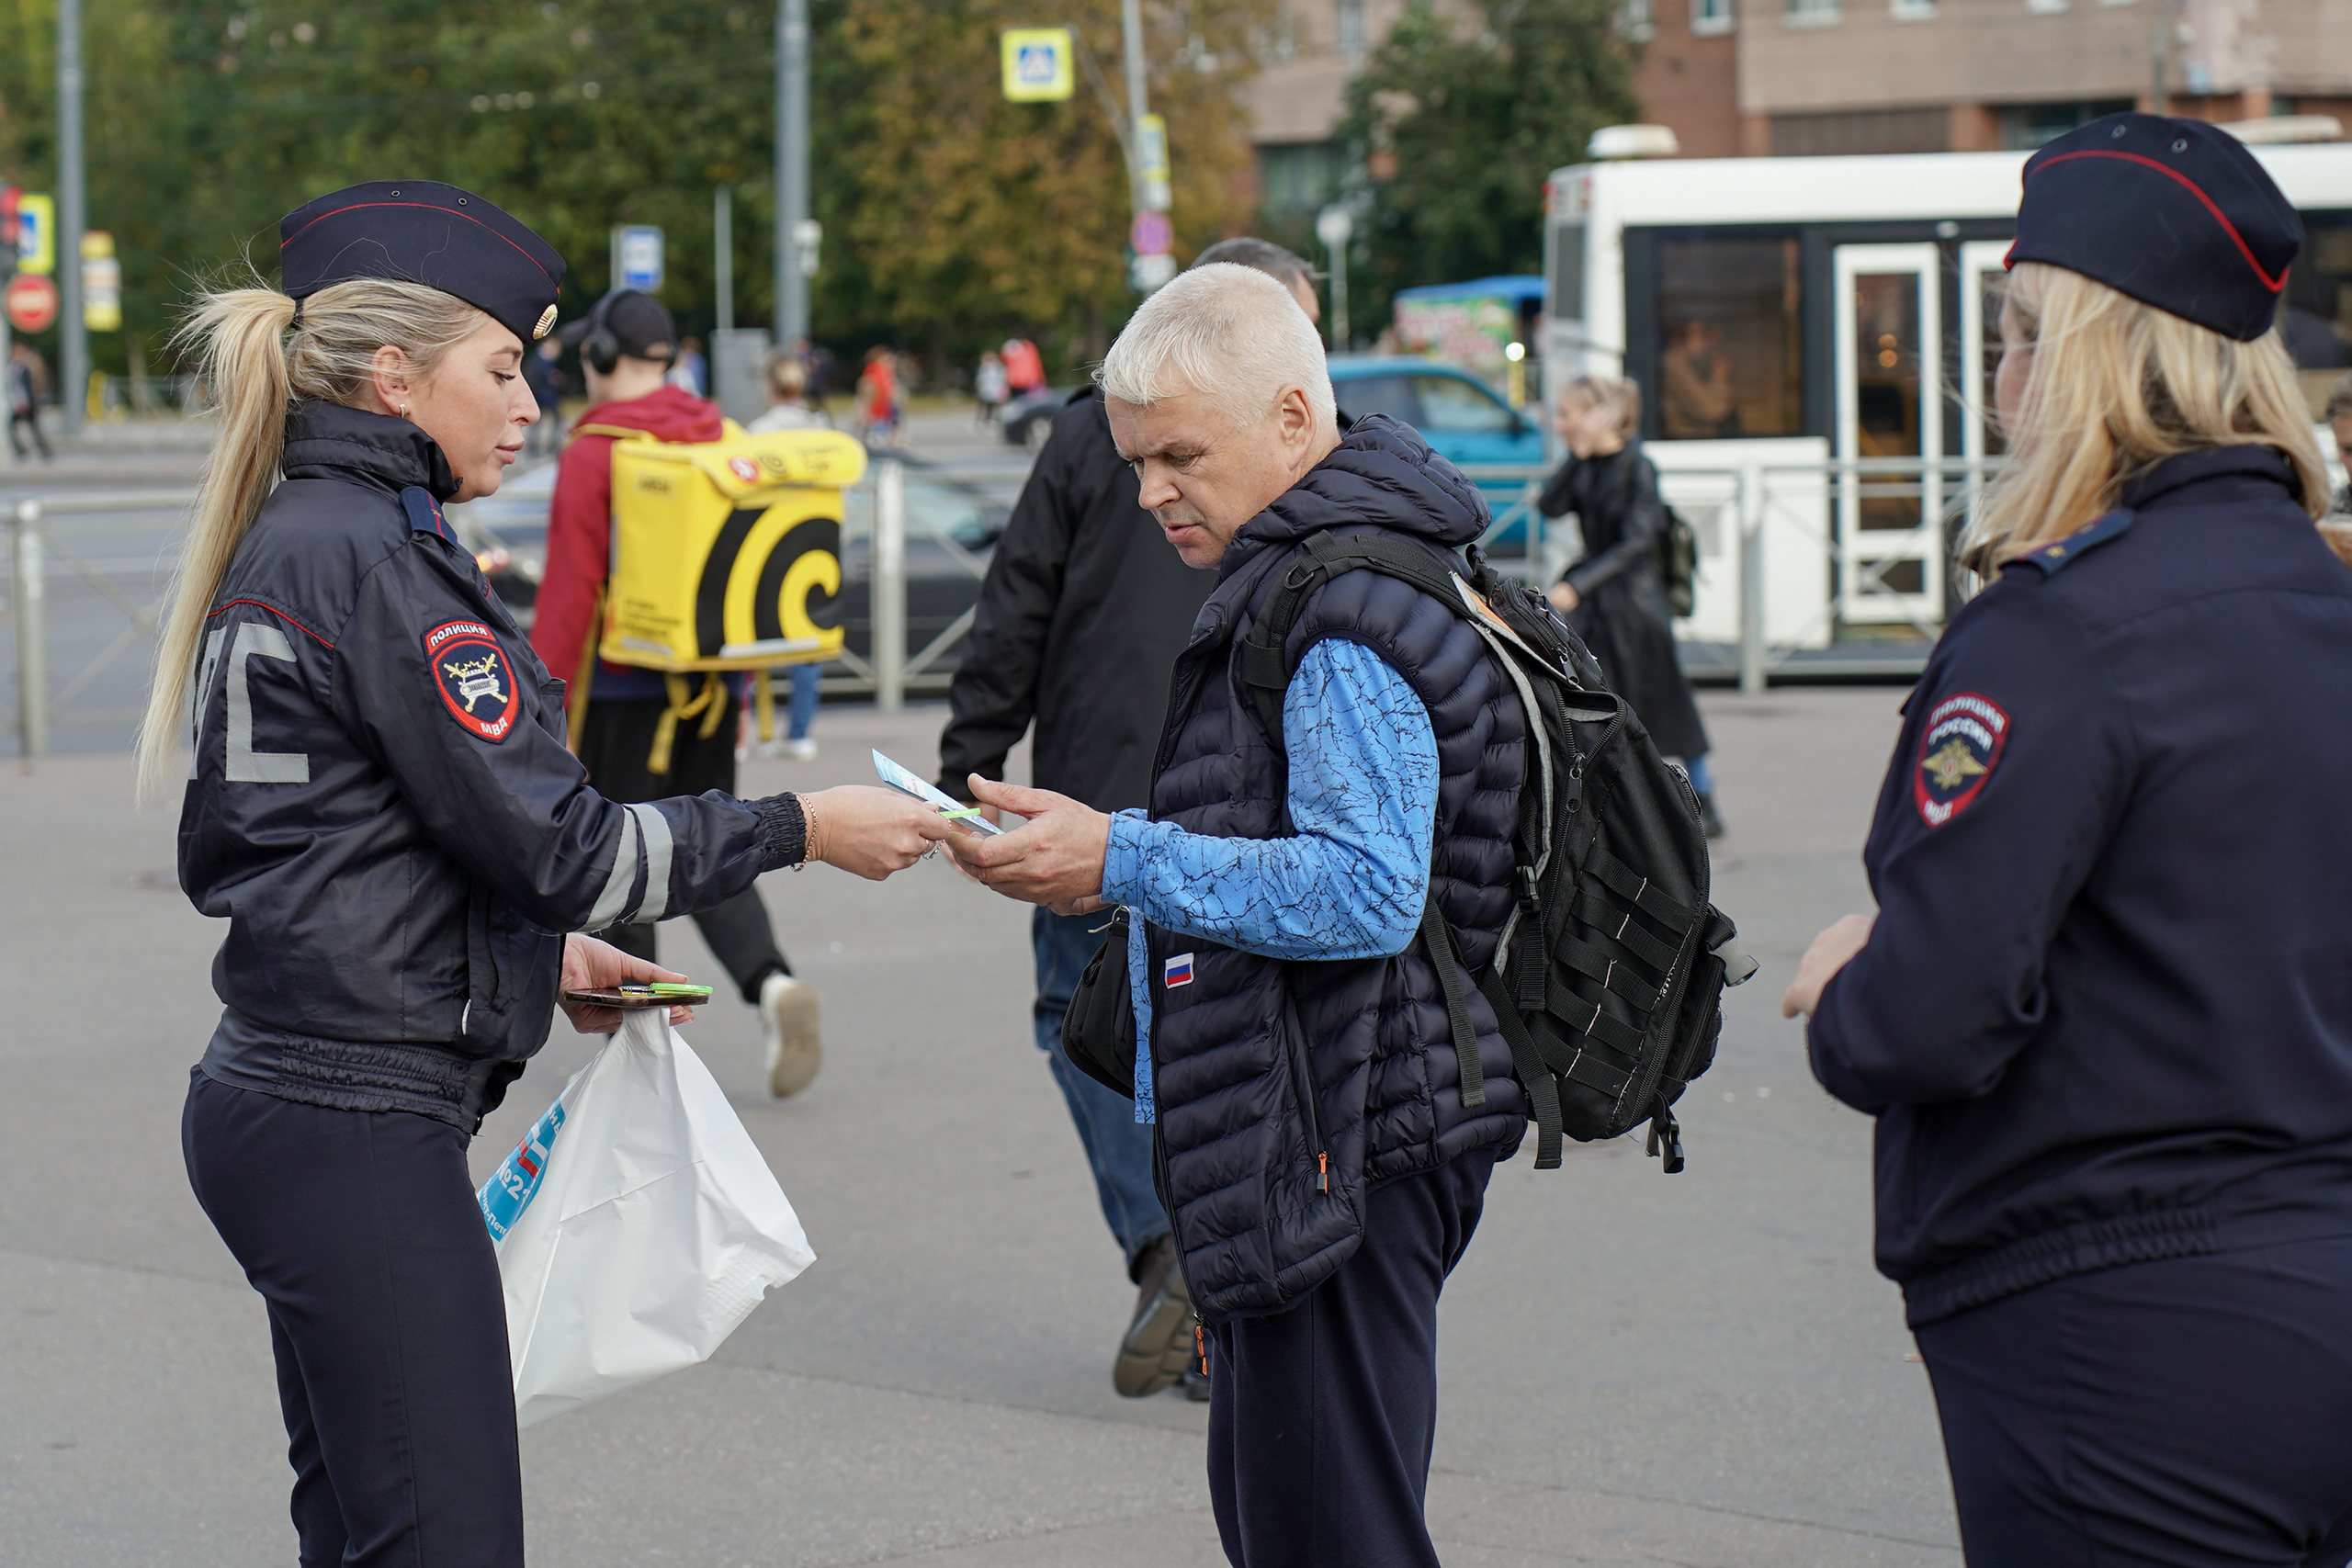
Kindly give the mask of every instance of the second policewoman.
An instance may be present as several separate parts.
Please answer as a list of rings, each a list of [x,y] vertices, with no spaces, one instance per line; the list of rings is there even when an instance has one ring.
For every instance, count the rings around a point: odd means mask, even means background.
[[[1825,931],[1806,954],[1783,1009],[1808,1013],[1813,1069],[1834,1096],[1877,1117],[1877,1262],[1897,1282],[1937,1398],[1966,1558],[1975,1568],[2340,1567],[2352,1553],[2352,813],[2345,805],[2352,767],[2352,576],[2321,539],[2326,474],[2274,314],[2301,226],[2257,160],[2223,130],[2195,121],[2124,113],[2053,141],[2026,164],[1996,393],[2012,455],[1971,518],[1962,553],[1990,584],[1952,619],[1912,695],[1864,854],[1880,912]]]
[[[295,1481],[292,1507],[303,1565],[516,1568],[524,1562],[519,1466],[500,1278],[467,1170],[467,1143],[545,1039],[562,988],[667,975],[579,932],[716,906],[769,870],[818,859],[876,878],[907,865],[949,829],[917,803],[868,788],[741,801],[718,793],[623,806],[600,798],[564,746],[559,682],[552,681],[451,531],[441,506],[493,492],[539,412],[520,374],[522,355],[552,323],[562,263],[537,235],[478,195],[413,180],[360,185],[312,201],[281,222],[283,289],[230,288],[203,298],[189,326],[223,423],[186,545],[140,750],[149,788],[169,778],[183,734],[192,742],[178,843],[181,884],[199,909],[230,922],[212,976],[225,1010],[193,1074],[182,1126],[196,1197],[266,1303]],[[611,1031],[618,1015],[566,1006],[582,1031]]]

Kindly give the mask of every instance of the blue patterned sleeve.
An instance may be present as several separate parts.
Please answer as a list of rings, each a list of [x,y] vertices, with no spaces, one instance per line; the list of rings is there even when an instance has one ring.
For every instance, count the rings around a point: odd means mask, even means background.
[[[1102,893],[1161,927],[1279,959],[1351,960],[1399,953],[1413,941],[1426,899],[1438,784],[1435,737],[1426,708],[1404,678],[1374,653],[1356,643],[1327,638],[1308,651],[1284,694],[1283,725],[1290,775],[1288,807],[1296,835],[1270,840],[1211,837],[1125,815],[1113,819]]]

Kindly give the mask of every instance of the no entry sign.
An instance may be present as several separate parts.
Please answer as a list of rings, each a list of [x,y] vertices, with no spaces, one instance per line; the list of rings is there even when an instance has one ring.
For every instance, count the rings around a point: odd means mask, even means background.
[[[35,333],[44,331],[56,321],[59,311],[59,292],[51,278],[40,274],[21,273],[12,278],[6,288],[6,311],[11,325],[19,332]]]

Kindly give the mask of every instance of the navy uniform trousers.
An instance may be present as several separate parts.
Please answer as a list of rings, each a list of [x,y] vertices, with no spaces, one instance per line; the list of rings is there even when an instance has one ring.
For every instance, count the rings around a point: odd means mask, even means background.
[[[1436,1309],[1442,1284],[1476,1230],[1495,1162],[1494,1149],[1468,1151],[1436,1169],[1374,1187],[1365,1198],[1364,1238],[1334,1274],[1282,1314],[1225,1321],[1210,1330],[1215,1369],[1206,1458],[1214,1511],[1227,1554],[1236,1568],[1439,1568],[1423,1512],[1436,1419]]]
[[[519,1461],[502,1284],[466,1163],[467,1134],[421,1114],[328,1110],[218,1083],[197,1071],[183,1115],[184,1153],[195,1195],[266,1304],[295,1483],[291,1503],[302,1568],[521,1568],[524,1559]]]
[[[2352,1236],[2109,1268],[2056,1280],[1917,1330],[1942,1422],[1966,1561],[1974,1568],[2341,1568],[2352,1555]]]

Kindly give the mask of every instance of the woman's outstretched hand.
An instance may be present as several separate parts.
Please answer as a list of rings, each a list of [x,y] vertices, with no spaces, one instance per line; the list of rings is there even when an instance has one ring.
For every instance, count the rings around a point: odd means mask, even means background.
[[[891,790],[875,786],[847,785],[799,795],[808,831],[808,857],[876,882],[911,864],[957,830],[924,804]]]
[[[575,932],[566,936],[560,982],[560,991],[608,988],[627,983],[686,982],[687,976],[636,957],[597,939]],[[560,1004],[580,1033],[610,1034],[621,1028],[622,1010],[564,999]],[[669,1021],[674,1026],[689,1022],[695,1014],[690,1007],[675,1006],[669,1010]]]
[[[1848,915],[1817,934],[1801,959],[1796,976],[1785,992],[1781,1008],[1784,1018],[1809,1017],[1816,1010],[1825,986],[1866,945],[1874,923],[1872,916]]]

